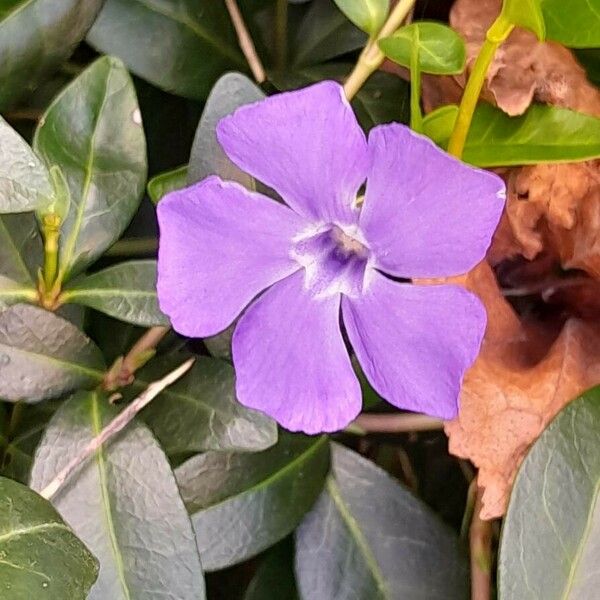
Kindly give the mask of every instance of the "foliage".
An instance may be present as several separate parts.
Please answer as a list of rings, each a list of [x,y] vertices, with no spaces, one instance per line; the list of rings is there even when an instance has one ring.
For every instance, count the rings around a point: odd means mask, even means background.
[[[590,599],[596,594],[597,496],[600,468],[600,375],[600,90],[600,2],[596,0],[456,0],[446,23],[441,1],[335,0],[62,0],[0,0],[0,429],[0,597],[11,599],[153,599],[314,600],[428,598],[463,599],[483,581],[501,599]],[[361,80],[349,101],[365,134],[385,123],[405,123],[445,150],[464,133],[463,162],[500,172],[507,185],[507,204],[486,260],[468,274],[443,280],[476,292],[487,309],[488,325],[481,352],[463,381],[458,418],[445,423],[385,408],[352,355],[363,393],[363,414],[345,430],[312,436],[282,429],[269,417],[238,402],[232,354],[234,324],[214,336],[192,340],[173,331],[156,289],[160,246],[155,214],[165,196],[214,175],[281,202],[288,200],[236,165],[219,144],[217,123],[245,105],[325,80]],[[191,358],[194,364],[141,409],[139,398]],[[490,518],[502,518],[499,542],[493,535]],[[275,356],[260,368],[272,369],[287,357]],[[257,56],[266,75],[257,75]]]

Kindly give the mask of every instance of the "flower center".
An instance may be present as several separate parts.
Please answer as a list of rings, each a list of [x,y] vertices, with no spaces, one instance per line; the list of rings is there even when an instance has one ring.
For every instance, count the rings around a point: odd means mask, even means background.
[[[313,291],[317,296],[326,297],[338,293],[343,293],[349,296],[356,296],[362,294],[370,251],[365,243],[359,239],[360,235],[358,231],[351,233],[334,224],[328,224],[319,229],[297,239],[292,250],[292,255],[305,269],[305,286]]]

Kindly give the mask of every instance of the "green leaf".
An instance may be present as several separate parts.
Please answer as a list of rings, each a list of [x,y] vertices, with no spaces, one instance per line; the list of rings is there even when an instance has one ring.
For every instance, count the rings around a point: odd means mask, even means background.
[[[541,5],[544,0],[503,0],[502,15],[509,23],[529,30],[535,34],[540,41],[545,41],[546,33],[544,18]],[[561,12],[564,13],[564,0],[563,1]]]
[[[596,0],[541,0],[541,6],[545,22],[548,38],[573,48],[583,48],[600,47],[600,3]]]
[[[369,130],[376,125],[391,122],[397,122],[408,123],[410,115],[409,106],[409,83],[398,77],[378,70],[369,78],[365,84],[353,98],[352,105],[359,121],[365,130]],[[324,79],[333,79],[341,82],[352,71],[352,65],[345,63],[332,63],[313,67],[308,67],[289,73],[272,75],[272,81],[279,90],[289,90],[308,85]]]
[[[456,537],[429,509],[386,473],[374,464],[342,446],[334,445],[332,453],[333,474],[328,480],[325,490],[296,533],[296,575],[300,597],[313,600],[388,600],[403,598],[434,600],[463,600],[468,596],[469,580],[466,562]]]
[[[53,400],[31,405],[20,403],[13,406],[9,425],[0,436],[0,442],[2,449],[2,456],[0,467],[2,475],[26,484],[28,482],[34,454],[48,422],[60,404],[60,400]]]
[[[238,48],[238,42],[224,2],[211,0],[181,0],[177,2],[167,2],[156,0],[107,0],[87,39],[89,43],[101,52],[119,56],[134,73],[166,91],[190,98],[203,100],[219,76],[225,71],[231,69],[246,69],[246,62]]]
[[[0,110],[13,104],[32,91],[56,68],[67,59],[90,27],[102,5],[102,0],[62,0],[58,3],[54,0],[4,0],[0,6],[0,55],[3,59],[0,63]]]
[[[204,568],[209,571],[221,569],[246,560],[272,545],[290,533],[313,504],[322,489],[329,466],[329,443],[327,437],[310,437],[281,432],[277,445],[261,453],[238,453],[210,452],[193,457],[176,469],[176,477],[186,506],[191,515]]]
[[[134,85],[119,59],[104,57],[97,60],[74,80],[53,102],[40,122],[34,138],[34,148],[49,166],[58,165],[67,179],[71,194],[69,212],[61,230],[60,257],[61,273],[67,278],[78,273],[95,260],[121,236],[137,209],[144,190],[146,174],[146,146]]]
[[[295,69],[309,65],[315,65],[363,47],[367,40],[367,36],[350,22],[335,6],[331,0],[313,0],[304,18],[296,24],[291,24],[289,37],[291,64]]]
[[[49,173],[44,165],[25,141],[5,120],[0,117],[0,213],[15,213],[33,211],[45,203],[49,203],[52,192]]]
[[[184,165],[177,168],[160,174],[150,179],[147,185],[147,192],[152,202],[156,205],[161,200],[163,196],[170,192],[180,189],[186,186],[188,177],[188,165]]]
[[[293,567],[294,550],[291,536],[267,551],[244,595],[244,600],[287,600],[298,600]]]
[[[412,49],[415,43],[418,48],[418,65],[421,72],[440,75],[445,74],[457,74],[462,72],[465,66],[466,52],[463,40],[456,32],[449,27],[440,23],[428,22],[415,22],[398,30],[395,34],[379,41],[379,46],[386,56],[395,62],[408,68],[410,67]]]
[[[266,96],[248,77],[239,73],[228,73],[220,78],[211,91],[197,129],[191,152],[188,170],[188,183],[195,183],[210,175],[217,175],[226,180],[235,181],[249,189],[256,190],[256,183],[252,177],[241,170],[227,157],[217,140],[216,133],[216,126],[222,118],[232,113],[241,106],[261,100]]]
[[[156,398],[140,415],[154,432],[168,456],[173,457],[209,450],[257,451],[268,448],[277,442],[277,430],[275,422],[261,412],[245,408],[235,398],[234,369],[227,363],[217,359],[200,357],[186,375]],[[163,376],[186,359],[176,355],[155,359],[138,372],[134,386],[136,391],[146,387],[149,383]]]
[[[600,156],[600,119],[595,117],[554,106],[540,105],[532,105],[523,116],[510,117],[500,110],[486,103],[480,103],[477,107],[467,139],[463,157],[466,162],[483,167],[489,167],[534,164],[545,162],[565,162],[589,160]],[[446,147],[453,123],[453,108],[443,107],[426,116],[424,120],[424,132],[443,147]]]
[[[130,423],[124,431],[106,444],[73,475],[52,499],[54,506],[99,559],[100,573],[90,595],[89,600],[144,600],[169,597],[184,600],[205,599],[203,575],[190,521],[178,492],[174,477],[165,456],[151,434],[142,424]],[[32,489],[42,490],[69,461],[83,449],[118,412],[105,398],[96,392],[78,392],[61,407],[50,423],[36,453],[31,478]]]
[[[386,19],[389,12],[389,0],[334,0],[338,7],[351,22],[371,36],[373,36],[378,33]]]
[[[35,287],[37,279],[37,273],[43,262],[43,245],[36,220],[33,213],[25,214],[0,215],[0,273],[5,277],[29,287]]]
[[[63,521],[50,503],[25,486],[9,479],[0,478],[0,586],[2,597],[11,600],[30,600],[34,597],[43,597],[49,600],[85,600],[90,589],[97,577],[98,565],[94,557]]]
[[[170,321],[159,311],[156,290],[157,264],[155,260],[139,260],[121,263],[77,280],[66,287],[60,298],[61,302],[70,302],[84,305],[98,310],[123,321],[136,325],[147,327],[158,325],[168,325]]]
[[[77,328],[69,322],[40,308],[23,304],[19,304],[8,308],[0,313],[0,395],[4,400],[35,402],[45,399],[59,396],[80,387],[90,387],[99,383],[102,379],[105,366],[99,349]]]
[[[600,577],[597,567],[598,550],[600,543],[598,493],[600,489],[600,448],[598,434],[600,427],[600,388],[596,387],[584,394],[561,411],[537,440],[522,463],[516,478],[502,532],[499,565],[499,597],[503,600],[556,600],[587,600],[597,597]]]

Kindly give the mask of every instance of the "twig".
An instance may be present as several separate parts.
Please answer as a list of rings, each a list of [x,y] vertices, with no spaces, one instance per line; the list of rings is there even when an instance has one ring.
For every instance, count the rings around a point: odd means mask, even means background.
[[[11,120],[39,121],[43,115],[43,111],[39,109],[31,108],[23,108],[10,111],[5,114],[5,118],[10,121]]]
[[[475,494],[475,500],[472,519],[469,533],[470,551],[471,575],[471,600],[490,600],[491,596],[491,574],[492,552],[492,522],[488,520],[481,520],[480,513],[482,509],[482,490],[478,488]],[[477,486],[476,479],[473,485]]]
[[[362,414],[355,420],[353,424],[363,431],[370,433],[397,433],[436,430],[443,428],[443,421],[425,415],[415,414]]]
[[[258,55],[253,41],[247,28],[242,15],[237,4],[236,0],[224,0],[230,15],[231,20],[237,34],[240,47],[249,65],[255,79],[258,84],[263,83],[266,79],[266,72]]]
[[[71,460],[39,494],[49,500],[53,497],[77,467],[86,460],[99,449],[101,445],[126,427],[141,410],[167,387],[172,384],[185,374],[191,367],[195,359],[191,358],[161,379],[150,384],[147,389],[105,427],[101,431],[98,435],[91,440],[80,453]]]

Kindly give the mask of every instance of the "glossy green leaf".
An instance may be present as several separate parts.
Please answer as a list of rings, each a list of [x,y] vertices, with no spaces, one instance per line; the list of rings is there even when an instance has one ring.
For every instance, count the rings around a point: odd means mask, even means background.
[[[63,521],[51,504],[27,487],[10,479],[0,478],[0,596],[9,600],[30,600],[35,597],[42,597],[51,600],[86,600],[88,592],[97,577],[98,565],[91,553]]]
[[[168,325],[169,321],[161,312],[158,306],[156,290],[157,264],[155,260],[140,260],[121,263],[75,281],[66,287],[65,291],[61,294],[61,301],[67,303],[71,302],[81,304],[98,310],[123,321],[133,324],[147,327],[157,325]]]
[[[119,56],[134,73],[167,91],[195,99],[205,99],[211,87],[223,72],[230,69],[246,69],[246,62],[241,52],[224,2],[211,0],[183,0],[176,2],[161,0],[107,0],[87,39],[98,51]]]
[[[21,403],[13,406],[9,424],[0,435],[1,458],[0,465],[0,471],[2,475],[18,481],[25,484],[29,481],[29,477],[35,451],[48,422],[60,404],[61,400],[53,400],[32,404]]]
[[[18,304],[8,308],[0,313],[0,397],[10,401],[22,400],[32,402],[59,396],[80,387],[91,387],[98,384],[102,379],[105,366],[99,349],[77,328],[69,322],[43,309],[23,304]]]
[[[210,175],[218,175],[223,179],[237,182],[249,189],[256,189],[256,184],[253,178],[241,170],[227,157],[217,140],[216,129],[218,122],[241,106],[261,100],[266,96],[248,77],[239,73],[228,73],[219,79],[211,91],[197,129],[191,152],[188,170],[188,183],[195,183]]]
[[[277,445],[261,453],[238,453],[210,452],[193,457],[176,469],[176,476],[185,504],[192,517],[203,565],[206,570],[216,570],[244,561],[280,540],[292,531],[312,505],[321,491],[329,466],[329,443],[327,437],[310,437],[281,432]]]
[[[378,70],[367,81],[354,97],[352,101],[352,106],[359,121],[366,131],[376,125],[391,122],[397,122],[408,123],[410,115],[409,106],[409,83],[398,77]],[[305,68],[290,73],[273,75],[272,81],[280,90],[289,90],[308,85],[324,79],[333,79],[341,82],[352,71],[352,64],[342,63],[333,63]]]
[[[483,167],[489,167],[534,164],[545,162],[564,162],[589,160],[600,156],[600,119],[595,117],[554,106],[540,105],[532,105],[525,114],[519,117],[510,117],[500,110],[486,103],[480,103],[476,109],[465,147],[463,158],[466,162]],[[453,125],[453,108],[443,107],[424,118],[424,132],[445,148]]]
[[[4,109],[35,89],[40,82],[69,57],[77,44],[82,40],[102,5],[102,0],[62,0],[58,3],[54,0],[4,0],[0,5],[0,55],[3,59],[0,63],[0,109]]]
[[[173,457],[209,450],[257,451],[271,447],[277,440],[277,430],[275,422],[262,413],[244,407],[236,400],[233,368],[226,362],[216,359],[200,357],[186,375],[156,398],[140,415],[154,432],[168,456]],[[187,358],[175,355],[155,359],[138,372],[134,387],[138,392],[152,381],[158,379],[183,362]]]
[[[570,47],[577,48],[583,48],[600,47],[600,0],[540,0],[548,37]]]
[[[334,0],[339,9],[344,13],[346,17],[362,30],[372,36],[378,33],[386,18],[389,12],[389,0]]]
[[[117,58],[104,57],[97,60],[60,93],[48,109],[35,134],[34,147],[49,165],[59,165],[66,178],[72,195],[69,213],[62,228],[60,248],[60,266],[67,278],[79,272],[95,260],[121,236],[137,209],[144,190],[146,174],[146,148],[140,113],[133,84],[126,70]]]
[[[37,273],[43,262],[43,245],[36,220],[33,213],[23,214],[0,215],[0,274],[5,277],[29,288],[36,286],[37,278]]]
[[[298,600],[298,596],[295,581],[294,570],[294,551],[292,538],[289,537],[267,551],[247,589],[243,600],[286,600]]]
[[[151,200],[154,204],[158,204],[162,197],[168,193],[182,188],[186,186],[188,177],[188,166],[184,165],[175,169],[157,175],[148,181],[147,190],[148,194]]]
[[[588,600],[597,597],[600,580],[597,564],[600,542],[598,494],[600,487],[600,388],[594,388],[564,408],[536,441],[523,462],[517,475],[503,527],[499,563],[499,599],[504,600]]]
[[[453,29],[440,23],[428,22],[415,22],[398,30],[394,35],[380,40],[379,45],[381,49],[388,58],[401,65],[409,68],[411,61],[411,53],[415,44],[418,49],[418,65],[421,72],[435,74],[457,74],[462,72],[465,66],[466,52],[463,40]]]
[[[428,508],[380,468],[357,454],[341,446],[334,445],[332,453],[332,473],[323,493],[296,533],[296,577],[301,598],[308,600],[395,600],[401,598],[429,600],[464,600],[468,595],[469,579],[466,561],[456,536],[430,512]]]
[[[190,521],[178,491],[174,477],[165,456],[151,434],[142,424],[130,423],[120,435],[113,439],[77,470],[52,499],[54,506],[99,559],[100,565],[99,577],[89,596],[89,600],[155,600],[172,597],[182,600],[200,600],[205,598],[203,575]],[[42,490],[64,466],[89,443],[118,412],[105,397],[95,392],[78,392],[62,406],[52,419],[36,453],[31,476],[31,488]]]
[[[539,40],[544,41],[546,34],[544,16],[541,5],[544,0],[503,0],[502,15],[511,24],[530,30],[537,36]]]
[[[324,62],[352,51],[363,47],[367,40],[366,34],[356,27],[339,11],[331,0],[312,0],[305,17],[296,25],[294,23],[290,31],[290,52],[291,64],[295,69]]]
[[[0,117],[0,213],[13,213],[33,211],[45,203],[49,203],[52,191],[48,170],[25,141],[5,120]]]

